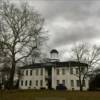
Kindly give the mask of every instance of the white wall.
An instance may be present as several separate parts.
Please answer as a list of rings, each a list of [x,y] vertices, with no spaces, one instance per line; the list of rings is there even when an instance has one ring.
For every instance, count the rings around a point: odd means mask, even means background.
[[[25,73],[22,74],[24,74],[20,81],[19,88],[22,89],[29,89],[29,88],[33,89],[37,88],[35,89],[40,89],[42,87],[48,88],[46,79],[44,78],[48,77],[48,73],[45,71],[48,71],[44,68],[33,68],[35,69],[25,69],[21,70]],[[62,85],[62,80],[65,80],[65,86],[66,86],[68,90],[72,90],[74,87],[74,90],[79,90],[79,87],[77,85],[76,80],[79,80],[78,76],[76,74],[76,68],[78,67],[73,67],[73,74],[70,73],[70,67],[66,67],[68,66],[64,67],[52,67],[52,88],[56,89],[57,84],[57,80],[59,80]],[[87,90],[89,86],[88,85],[89,81],[88,77],[86,80],[85,78],[86,86],[82,89]],[[74,86],[72,88],[71,84],[71,80],[75,81],[74,82]],[[62,72],[62,68],[63,69],[65,70],[65,74],[63,76]],[[40,85],[40,80],[43,80],[43,86]],[[32,80],[32,84],[33,85],[29,86],[29,81]],[[26,80],[28,81],[27,86],[25,86],[25,82]],[[43,75],[41,75],[41,69],[43,69]],[[57,69],[59,69],[59,75],[57,75]],[[23,86],[21,86],[21,80],[23,80]],[[36,86],[36,80],[38,80],[38,86]],[[30,71],[31,70],[32,70],[32,76],[30,76]],[[26,75],[26,70],[28,70],[28,73],[29,75]],[[38,70],[38,75],[36,75],[36,70]]]
[[[24,71],[24,75],[22,77],[20,81],[19,88],[22,89],[30,89],[28,88],[33,89],[40,89],[42,87],[46,87],[45,78],[45,69],[43,68],[33,68],[35,69],[25,69],[21,71]],[[32,81],[32,85],[30,87],[29,84],[30,79]],[[41,79],[43,81],[43,85],[41,87],[40,83]],[[28,83],[26,87],[25,85],[25,82],[27,79]],[[43,75],[41,75],[41,69],[43,69]],[[30,71],[31,70],[32,70],[32,76],[30,76]],[[21,80],[23,80],[23,87],[21,84]],[[28,70],[28,73],[29,75],[26,75],[26,71]],[[36,75],[36,70],[38,70],[38,75]],[[38,81],[38,85],[36,87],[36,81]]]
[[[77,80],[79,80],[78,75],[76,75],[76,68],[78,67],[73,67],[73,74],[70,73],[70,68],[68,67],[58,67],[54,68],[53,66],[52,71],[52,88],[56,89],[57,84],[57,80],[61,81],[60,82],[60,84],[62,84],[62,80],[65,80],[65,86],[66,86],[68,90],[73,90],[71,89],[78,90],[79,90],[79,86],[77,86]],[[88,77],[86,80],[85,78],[85,82],[86,86],[82,88],[85,90],[87,90],[89,86],[88,87],[89,81]],[[74,86],[71,86],[71,80],[75,81],[74,82]],[[65,69],[65,73],[63,76],[62,72],[62,69]],[[59,75],[57,75],[57,69],[59,69]]]

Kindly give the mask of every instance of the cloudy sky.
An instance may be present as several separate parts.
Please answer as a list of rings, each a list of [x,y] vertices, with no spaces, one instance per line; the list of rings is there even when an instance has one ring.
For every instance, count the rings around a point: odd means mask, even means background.
[[[68,52],[69,52],[72,45],[77,42],[82,41],[89,42],[92,44],[100,44],[100,0],[26,0],[30,5],[36,9],[45,19],[45,23],[47,30],[48,28],[49,39],[47,44],[47,48],[50,50],[54,48],[58,49],[59,50],[62,57],[62,59],[66,60],[68,57]],[[17,0],[16,3],[22,2],[22,0],[18,1],[20,0]],[[15,0],[11,0],[13,1]],[[24,2],[25,0],[23,0]]]

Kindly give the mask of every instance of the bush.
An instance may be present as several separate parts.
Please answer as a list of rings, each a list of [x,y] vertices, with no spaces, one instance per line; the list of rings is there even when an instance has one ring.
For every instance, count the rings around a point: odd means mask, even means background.
[[[58,84],[56,87],[56,90],[67,90],[66,86],[62,84]]]

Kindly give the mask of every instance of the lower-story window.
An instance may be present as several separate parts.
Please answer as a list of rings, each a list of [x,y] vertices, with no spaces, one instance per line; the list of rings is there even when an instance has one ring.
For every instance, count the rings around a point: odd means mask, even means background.
[[[65,85],[65,80],[62,80],[62,84]]]
[[[21,86],[23,86],[23,80],[21,80]]]
[[[42,88],[43,84],[43,80],[40,80],[40,85]]]
[[[85,79],[83,82],[83,86],[85,87],[86,86]]]
[[[36,80],[36,86],[38,86],[38,80]]]
[[[71,87],[74,87],[74,80],[71,80]]]
[[[27,79],[25,82],[25,86],[27,86]]]
[[[32,85],[32,81],[30,79],[29,84],[30,87]]]
[[[57,85],[60,84],[59,80],[57,80]]]
[[[80,84],[79,80],[76,80],[77,86],[78,88],[80,85]]]
[[[78,88],[80,85],[80,81],[78,80],[76,80],[77,86]],[[84,88],[86,86],[85,79],[82,84],[83,84]]]

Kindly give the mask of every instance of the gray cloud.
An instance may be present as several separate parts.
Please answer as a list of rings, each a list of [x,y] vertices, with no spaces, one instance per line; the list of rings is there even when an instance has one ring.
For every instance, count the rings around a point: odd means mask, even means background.
[[[72,45],[72,43],[74,43],[78,41],[89,41],[94,40],[93,43],[98,43],[100,42],[100,7],[100,1],[98,0],[28,0],[26,1],[30,3],[31,7],[32,6],[42,14],[46,21],[46,26],[49,32],[49,37],[48,46],[51,48],[58,48],[62,47],[62,49],[66,49],[66,45]],[[98,40],[99,42],[97,42]]]
[[[53,29],[53,33],[52,31],[51,33],[53,36],[49,45],[51,45],[53,47],[58,47],[64,45],[65,45],[82,40],[89,41],[90,39],[94,39],[95,37],[95,39],[100,38],[100,27],[99,29],[100,23],[100,19],[94,18],[90,19],[92,18],[88,19],[84,20],[86,21],[76,21],[78,22],[74,21],[67,21],[66,19],[66,22],[58,23],[57,21],[57,24],[52,25],[54,26],[50,25],[52,26],[51,29]],[[59,25],[60,23],[60,27]]]
[[[32,0],[33,2],[33,5],[32,3],[30,4],[35,6],[38,10],[40,10],[47,20],[50,19],[57,18],[55,17],[61,16],[67,18],[65,19],[74,20],[84,19],[93,15],[94,15],[94,11],[95,12],[98,12],[98,8],[100,8],[99,5],[98,0],[83,0],[85,1],[81,0],[37,0],[37,3],[36,0]],[[35,1],[35,5],[34,3]],[[97,14],[99,13],[95,13]]]
[[[50,30],[51,28],[51,33],[53,36],[52,40],[51,38],[50,46],[56,47],[66,44],[81,40],[89,40],[95,38],[100,37],[100,30],[97,29],[98,26],[100,26],[100,19],[99,21],[100,13],[100,2],[98,1],[91,0],[93,1],[87,0],[83,1],[79,0],[71,1],[66,1],[62,0],[64,1],[58,1],[60,2],[54,1],[56,2],[52,5],[53,6],[49,5],[46,10],[48,11],[45,13],[47,16],[48,21],[49,19],[48,24],[53,23],[57,21],[59,22],[61,20],[55,20],[59,17],[60,17],[66,21],[66,22],[68,21],[72,23],[73,24],[69,27],[71,28],[66,29],[67,27],[63,28],[61,27],[56,26],[58,25],[52,26],[52,25],[50,26],[49,24]],[[76,23],[80,22],[81,24],[81,26]],[[63,27],[63,23],[61,23],[62,25]],[[92,20],[89,20],[90,19]]]

